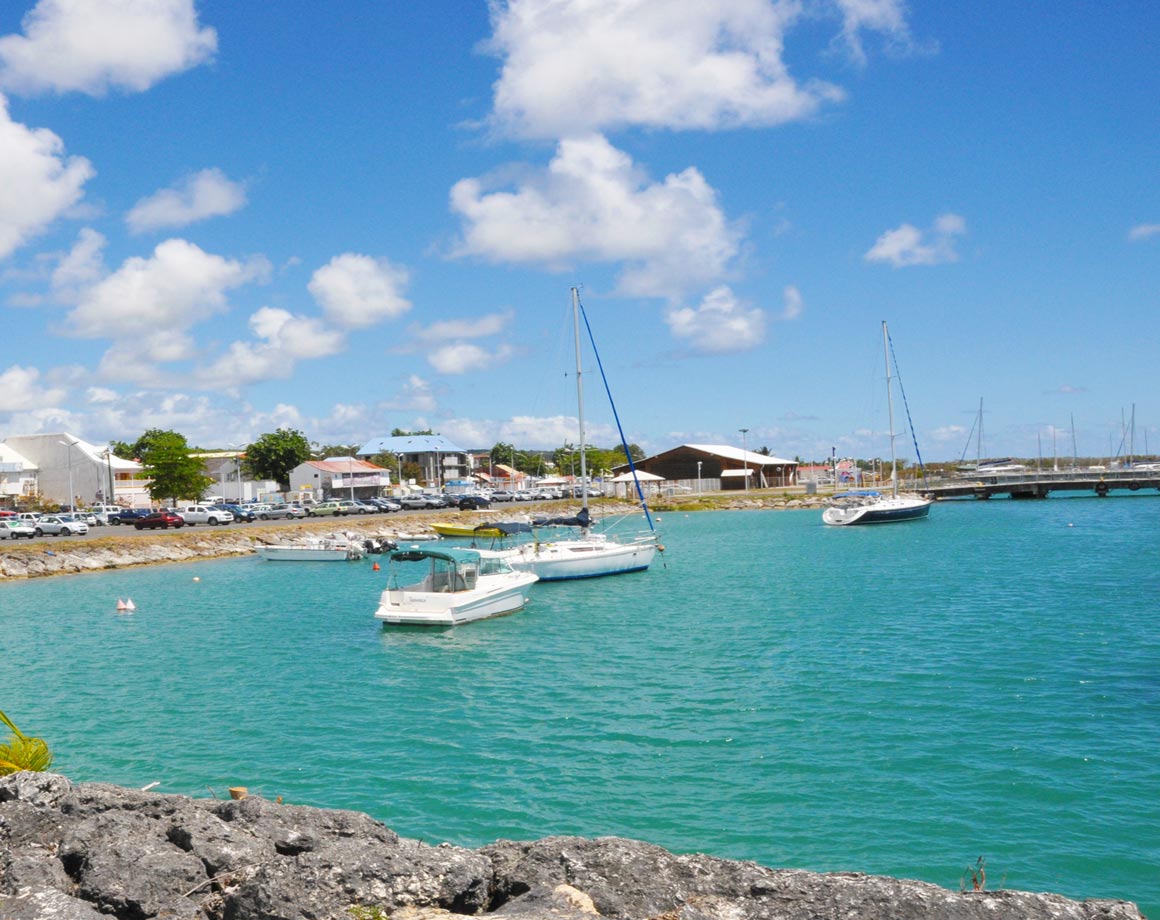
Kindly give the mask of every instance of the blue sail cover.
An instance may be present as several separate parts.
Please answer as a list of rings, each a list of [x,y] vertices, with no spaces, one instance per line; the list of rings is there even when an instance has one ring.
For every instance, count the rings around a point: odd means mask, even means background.
[[[474,531],[491,531],[498,530],[505,535],[512,535],[522,533],[528,533],[532,532],[532,525],[522,522],[493,522],[478,525]]]
[[[571,526],[585,528],[591,527],[591,518],[587,508],[582,508],[576,516],[572,517],[558,517],[539,519],[533,521],[534,526]]]

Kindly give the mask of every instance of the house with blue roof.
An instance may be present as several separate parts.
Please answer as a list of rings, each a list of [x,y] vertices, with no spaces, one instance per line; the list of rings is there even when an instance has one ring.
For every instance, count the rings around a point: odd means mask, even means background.
[[[366,458],[386,453],[394,456],[399,467],[405,464],[414,463],[424,470],[425,479],[429,484],[440,487],[446,482],[470,477],[472,466],[470,453],[440,435],[406,435],[371,439],[358,450],[357,456]]]

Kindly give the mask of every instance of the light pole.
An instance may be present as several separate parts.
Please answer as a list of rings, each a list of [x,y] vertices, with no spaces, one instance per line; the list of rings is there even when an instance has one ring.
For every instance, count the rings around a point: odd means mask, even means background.
[[[396,453],[398,471],[399,487],[401,492],[403,486],[402,471],[402,453]]]
[[[73,471],[71,457],[71,449],[78,442],[74,440],[73,442],[58,441],[68,449],[67,460],[68,467],[69,487],[68,509],[70,513],[75,510],[74,505],[75,499],[73,477]]]
[[[107,447],[105,451],[105,455],[107,468],[108,488],[108,494],[105,500],[105,504],[115,504],[115,487],[111,461],[111,449]]]
[[[743,441],[743,459],[745,472],[744,473],[744,487],[746,492],[748,492],[749,481],[748,480],[748,470],[747,447],[746,435],[749,429],[747,428],[740,428],[739,430],[742,435]]]
[[[353,457],[348,458],[348,474],[350,478],[349,488],[350,490],[350,499],[353,501],[355,497],[354,488],[354,470],[353,466],[355,462]]]
[[[702,495],[702,465],[703,461],[697,461],[697,491],[698,495]]]

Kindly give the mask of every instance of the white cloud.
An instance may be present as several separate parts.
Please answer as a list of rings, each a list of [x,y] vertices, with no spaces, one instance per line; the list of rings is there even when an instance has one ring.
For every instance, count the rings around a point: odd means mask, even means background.
[[[31,129],[9,118],[6,99],[0,95],[0,259],[4,258],[67,211],[81,199],[83,184],[96,173],[85,158],[64,156],[62,139],[48,129]]]
[[[599,135],[562,140],[546,172],[528,174],[514,191],[489,191],[481,179],[463,179],[451,190],[451,206],[465,221],[464,235],[454,254],[479,256],[493,262],[538,263],[557,270],[576,260],[629,263],[620,276],[619,287],[623,294],[645,296],[677,296],[689,285],[719,281],[738,251],[740,232],[726,221],[715,192],[695,167],[667,176],[662,183],[651,183],[633,164],[631,158]]]
[[[412,304],[403,297],[403,291],[409,279],[407,269],[394,265],[384,258],[376,259],[366,255],[347,253],[335,257],[325,266],[315,271],[307,288],[331,321],[344,328],[361,328],[373,325],[383,320],[398,317],[410,309]]]
[[[803,299],[797,287],[793,285],[787,285],[783,292],[783,301],[784,305],[783,310],[780,316],[780,320],[787,321],[794,320],[801,315],[803,308]]]
[[[901,0],[836,0],[843,20],[842,38],[852,57],[859,63],[864,63],[866,58],[860,34],[867,29],[885,34],[895,47],[909,49],[913,44],[906,18],[906,4]]]
[[[215,30],[199,26],[193,0],[42,0],[22,19],[23,34],[0,37],[0,87],[25,93],[78,91],[99,96],[112,88],[141,92],[171,74],[193,67],[211,58],[218,45]]]
[[[938,217],[933,228],[927,233],[910,224],[904,224],[881,235],[871,249],[863,257],[867,262],[885,262],[896,268],[918,265],[936,265],[958,261],[958,255],[955,249],[955,238],[966,233],[966,222],[961,216],[948,213]]]
[[[488,48],[505,61],[494,89],[493,123],[502,130],[522,136],[550,138],[633,125],[682,129],[713,129],[746,125],[773,125],[810,117],[824,104],[844,98],[841,89],[818,80],[800,84],[790,76],[782,57],[785,33],[802,12],[801,3],[772,0],[587,0],[570,4],[547,0],[510,0],[491,4],[494,33]]]
[[[507,363],[515,352],[508,346],[502,346],[491,352],[475,344],[462,342],[451,344],[437,348],[428,354],[427,359],[433,368],[443,374],[462,374],[474,371],[493,369]]]
[[[318,358],[338,353],[345,346],[345,338],[341,332],[328,328],[318,319],[294,315],[284,310],[264,306],[252,315],[249,323],[258,341],[232,343],[226,353],[199,372],[196,377],[204,387],[214,389],[230,389],[270,379],[286,379],[292,376],[297,360]]]
[[[266,276],[270,268],[264,259],[256,258],[243,263],[205,252],[193,243],[179,239],[170,239],[159,244],[150,258],[135,257],[128,259],[118,270],[83,293],[76,308],[69,313],[68,320],[71,333],[84,338],[137,338],[179,333],[227,308],[226,291]]]
[[[62,256],[52,274],[51,283],[54,292],[58,298],[66,302],[76,302],[84,290],[96,283],[106,272],[102,254],[106,243],[105,236],[88,227],[81,229],[76,242],[70,251]]]
[[[384,401],[378,406],[382,409],[400,411],[432,412],[437,408],[438,404],[436,397],[428,381],[416,375],[410,375],[404,382],[401,391],[393,397]]]
[[[0,373],[0,412],[7,413],[32,410],[58,404],[65,399],[68,391],[59,387],[45,387],[40,384],[40,372],[37,368],[14,365]]]
[[[240,184],[232,181],[218,169],[206,169],[182,178],[174,187],[163,189],[138,202],[127,215],[126,220],[132,232],[139,233],[164,228],[182,227],[207,218],[232,214],[246,204],[245,188]]]
[[[695,351],[712,353],[731,353],[754,348],[764,340],[765,314],[761,309],[749,307],[738,299],[730,288],[723,286],[711,291],[696,309],[683,308],[670,311],[665,318],[675,338],[686,340]]]
[[[1155,236],[1160,235],[1160,224],[1141,224],[1131,228],[1128,234],[1128,240],[1133,242],[1148,239]]]
[[[427,327],[414,326],[409,329],[410,334],[419,342],[425,344],[435,344],[448,341],[480,338],[498,334],[508,327],[514,317],[514,312],[510,309],[502,312],[487,314],[474,319],[447,320],[436,322]]]

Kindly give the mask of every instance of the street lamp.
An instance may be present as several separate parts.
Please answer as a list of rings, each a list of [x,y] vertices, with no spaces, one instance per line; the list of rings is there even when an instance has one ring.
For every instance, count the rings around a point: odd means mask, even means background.
[[[396,453],[398,469],[399,488],[402,490],[403,483],[402,472],[402,453]]]
[[[743,438],[743,450],[744,474],[744,487],[746,492],[748,492],[749,481],[748,480],[748,471],[747,448],[746,436],[749,429],[747,428],[740,428],[739,430]]]
[[[697,491],[698,495],[702,495],[702,465],[703,461],[697,461]]]

